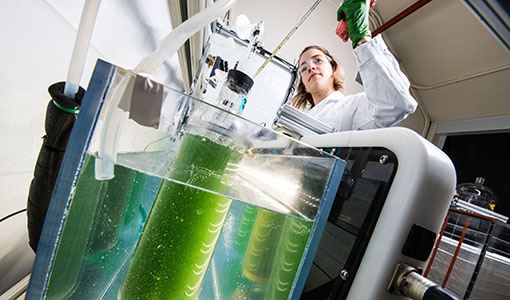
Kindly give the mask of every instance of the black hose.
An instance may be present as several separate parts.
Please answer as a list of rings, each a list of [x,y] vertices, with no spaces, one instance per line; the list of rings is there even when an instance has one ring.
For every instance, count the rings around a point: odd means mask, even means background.
[[[423,297],[422,300],[457,300],[458,298],[452,295],[447,291],[438,285],[435,285],[428,288]]]
[[[74,98],[66,97],[63,92],[65,84],[64,82],[59,82],[50,86],[48,90],[52,98],[49,102],[47,106],[45,122],[45,130],[46,134],[43,138],[43,143],[39,153],[34,172],[34,177],[31,183],[27,203],[27,211],[29,243],[32,249],[36,251],[47,211],[67,145],[85,90],[80,87]]]

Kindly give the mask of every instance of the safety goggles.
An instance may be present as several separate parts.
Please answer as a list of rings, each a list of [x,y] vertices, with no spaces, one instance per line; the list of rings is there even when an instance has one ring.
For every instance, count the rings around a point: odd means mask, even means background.
[[[303,73],[307,72],[311,63],[312,63],[316,66],[320,66],[327,62],[331,64],[332,62],[331,58],[325,55],[317,55],[308,60],[301,63],[298,69],[298,73],[301,77]]]

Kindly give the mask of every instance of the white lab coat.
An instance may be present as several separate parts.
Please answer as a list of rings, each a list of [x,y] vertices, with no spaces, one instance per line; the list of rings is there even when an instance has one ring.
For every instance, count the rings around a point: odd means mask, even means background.
[[[380,35],[354,49],[355,54],[365,91],[352,95],[345,95],[339,91],[334,92],[312,108],[304,110],[308,115],[333,127],[335,131],[359,130],[389,127],[399,122],[415,111],[417,104],[416,100],[410,95],[409,90],[410,85],[408,79],[400,70],[398,63],[387,47]]]

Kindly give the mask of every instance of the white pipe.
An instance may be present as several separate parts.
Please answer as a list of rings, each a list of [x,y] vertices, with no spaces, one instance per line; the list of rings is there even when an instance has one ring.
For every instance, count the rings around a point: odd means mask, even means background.
[[[213,21],[213,20],[222,16],[234,5],[237,0],[225,0],[214,3],[214,5],[194,15],[178,26],[167,35],[159,44],[159,48],[155,50],[152,54],[148,55],[135,67],[134,71],[137,73],[145,73],[153,75],[157,73],[162,66],[165,60],[176,52],[186,40],[196,32]]]
[[[69,67],[64,89],[64,95],[73,99],[78,91],[81,77],[83,71],[86,57],[94,25],[101,0],[86,0],[82,13],[74,47]]]
[[[419,90],[427,90],[434,89],[448,85],[468,80],[498,72],[510,69],[510,65],[504,65],[499,67],[485,71],[483,71],[473,74],[469,75],[465,75],[459,78],[451,80],[446,81],[432,85],[428,86],[426,86],[415,84],[411,84],[411,88],[412,87]]]
[[[143,59],[134,69],[134,73],[145,73],[149,75],[157,74],[167,57],[171,56],[181,47],[184,42],[196,32],[217,18],[225,14],[227,10],[233,6],[237,0],[223,0],[196,14],[174,29],[161,41],[157,50]],[[114,163],[116,162],[118,137],[120,131],[121,121],[125,112],[118,107],[129,81],[134,80],[134,76],[125,75],[113,93],[112,98],[107,107],[105,119],[99,142],[98,157],[95,164],[95,178],[98,180],[106,180],[114,177]]]

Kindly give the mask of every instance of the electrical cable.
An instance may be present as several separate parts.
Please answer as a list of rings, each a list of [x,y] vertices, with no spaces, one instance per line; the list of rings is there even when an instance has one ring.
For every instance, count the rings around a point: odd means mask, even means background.
[[[23,209],[22,209],[18,211],[12,213],[0,219],[0,223],[16,215],[26,211],[27,209],[25,208]]]

